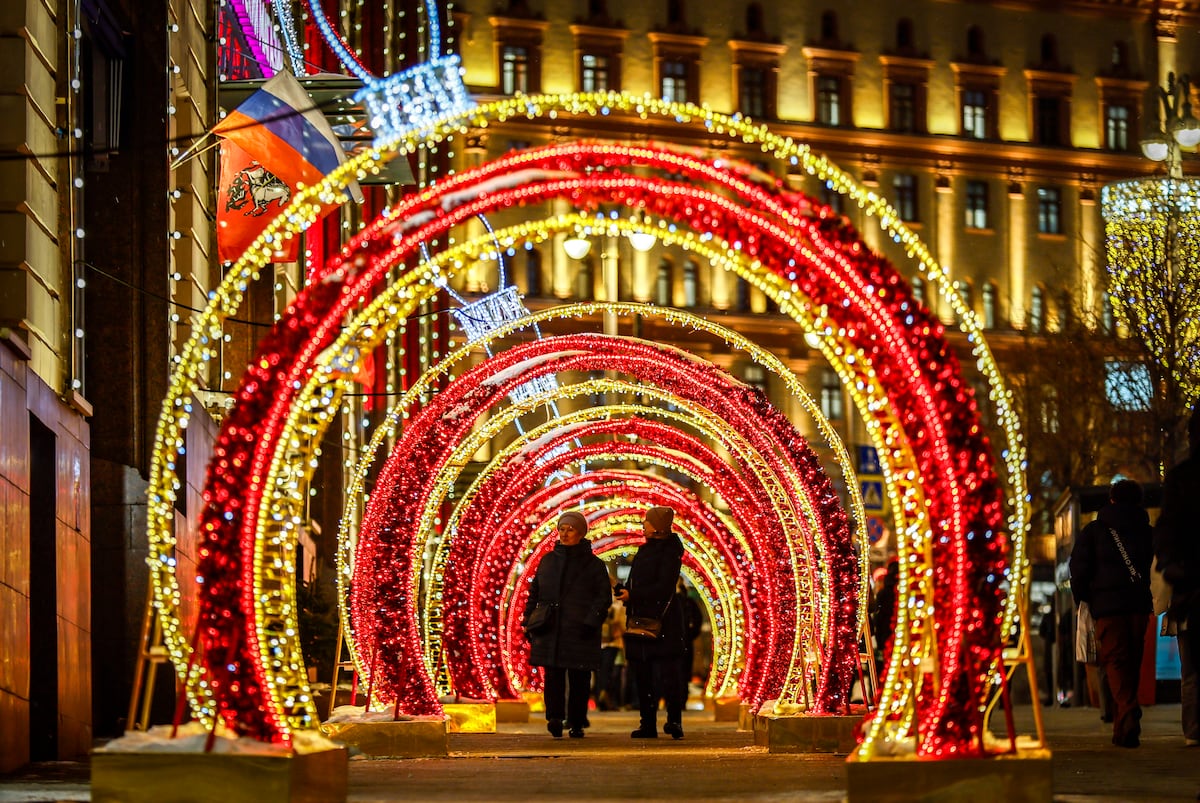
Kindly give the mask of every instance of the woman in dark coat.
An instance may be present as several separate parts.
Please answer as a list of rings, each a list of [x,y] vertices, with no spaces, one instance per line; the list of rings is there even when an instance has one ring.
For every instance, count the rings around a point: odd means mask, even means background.
[[[592,674],[601,664],[601,629],[612,600],[612,591],[604,562],[593,553],[590,542],[586,541],[587,521],[579,512],[569,511],[558,518],[558,543],[542,560],[532,581],[523,619],[527,637],[531,640],[530,665],[544,667],[544,695],[547,730],[555,737],[561,737],[565,718],[571,738],[583,738]],[[532,627],[531,618],[538,607],[549,611],[549,617],[541,627]]]
[[[627,588],[618,590],[617,597],[627,606],[627,627],[636,616],[662,620],[661,634],[654,639],[636,637],[627,630],[625,637],[626,658],[636,678],[641,724],[630,735],[634,738],[657,738],[657,700],[665,699],[668,712],[663,731],[676,739],[684,737],[681,723],[684,700],[680,688],[680,663],[685,652],[685,624],[683,607],[675,599],[676,586],[680,573],[684,548],[678,536],[672,532],[673,510],[668,507],[653,507],[647,511],[643,525],[647,541],[638,550],[632,562]]]
[[[1137,697],[1145,635],[1153,607],[1149,578],[1153,553],[1153,540],[1148,515],[1142,504],[1142,488],[1133,480],[1122,480],[1111,485],[1109,503],[1100,510],[1097,519],[1085,526],[1078,536],[1070,558],[1071,591],[1077,603],[1086,602],[1094,619],[1099,663],[1108,680],[1115,707],[1112,742],[1119,747],[1137,747],[1139,743],[1141,711]]]

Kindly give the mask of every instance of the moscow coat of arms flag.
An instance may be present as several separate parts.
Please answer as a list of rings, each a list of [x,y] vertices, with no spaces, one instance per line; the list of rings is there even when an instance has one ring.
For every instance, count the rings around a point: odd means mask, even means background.
[[[221,171],[217,204],[217,224],[218,256],[221,262],[236,260],[290,201],[300,185],[312,186],[345,161],[345,154],[331,126],[300,83],[288,71],[280,71],[214,127],[213,132],[221,138]],[[284,241],[271,257],[274,262],[295,261],[298,249],[298,237]],[[360,204],[363,198],[356,182],[347,189]]]

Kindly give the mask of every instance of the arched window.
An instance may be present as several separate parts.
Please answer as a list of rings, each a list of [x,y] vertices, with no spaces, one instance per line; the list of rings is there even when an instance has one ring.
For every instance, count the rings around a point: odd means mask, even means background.
[[[913,25],[912,20],[908,18],[902,18],[897,22],[896,31],[896,45],[898,50],[902,52],[914,49]]]
[[[1035,286],[1032,291],[1029,319],[1029,331],[1034,334],[1040,334],[1043,330],[1045,323],[1045,307],[1044,290],[1039,286]]]
[[[698,300],[698,268],[697,264],[694,260],[688,259],[683,266],[682,277],[684,300],[684,307],[691,308],[697,306]]]
[[[757,34],[760,35],[765,33],[762,7],[760,3],[755,2],[748,4],[746,11],[746,29],[748,34],[753,35]]]
[[[535,248],[526,251],[525,271],[526,285],[526,295],[534,298],[542,295],[541,253]]]
[[[985,53],[984,36],[982,29],[978,26],[970,26],[967,31],[967,54],[969,58],[979,59],[984,57]]]
[[[660,306],[673,306],[673,265],[669,260],[664,259],[659,262],[656,275],[656,282],[655,303]]]
[[[821,13],[820,22],[821,39],[825,42],[834,42],[838,41],[838,23],[836,11],[827,10]]]
[[[667,26],[676,26],[685,24],[685,5],[683,0],[668,0],[667,5]]]
[[[990,330],[996,328],[996,286],[993,282],[988,282],[983,285],[981,293],[982,309],[983,319],[982,324],[985,329]]]
[[[1056,37],[1052,34],[1046,34],[1041,39],[1040,46],[1041,62],[1045,65],[1058,64],[1058,59],[1057,42]]]

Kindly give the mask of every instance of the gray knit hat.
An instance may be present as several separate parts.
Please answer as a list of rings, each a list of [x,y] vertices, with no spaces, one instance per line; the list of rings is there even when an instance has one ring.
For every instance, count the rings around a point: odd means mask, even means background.
[[[586,519],[581,513],[574,511],[567,511],[560,515],[558,521],[558,525],[567,524],[582,534],[586,535],[588,528],[588,524]]]

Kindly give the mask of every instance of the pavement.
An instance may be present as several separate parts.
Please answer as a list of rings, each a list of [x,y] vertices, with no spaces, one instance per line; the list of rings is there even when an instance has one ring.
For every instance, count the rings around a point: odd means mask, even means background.
[[[551,738],[537,716],[527,724],[502,724],[496,734],[451,734],[449,758],[394,760],[354,756],[350,763],[348,800],[357,803],[393,801],[570,801],[678,800],[697,801],[842,801],[846,795],[845,758],[827,754],[772,754],[754,745],[752,733],[736,731],[736,723],[714,722],[710,712],[688,711],[684,717],[685,739],[630,740],[629,732],[637,723],[633,712],[593,712],[585,739]],[[1120,749],[1109,744],[1110,731],[1093,708],[1043,708],[1047,739],[1053,753],[1054,801],[1148,801],[1195,800],[1200,789],[1200,747],[1186,748],[1181,734],[1179,704],[1145,707],[1141,748]],[[87,761],[38,763],[0,779],[0,803],[49,803],[53,801],[90,801]],[[1032,708],[1017,705],[1014,716],[1018,733],[1032,732]],[[992,725],[1003,728],[1003,716],[996,716]],[[206,799],[221,800],[220,789]]]

